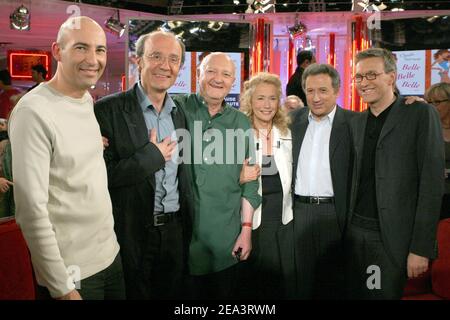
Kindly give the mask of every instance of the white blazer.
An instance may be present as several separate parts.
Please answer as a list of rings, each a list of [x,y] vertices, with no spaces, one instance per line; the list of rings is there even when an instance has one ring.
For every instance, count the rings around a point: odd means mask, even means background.
[[[282,135],[279,129],[273,126],[273,134],[272,149],[276,165],[278,169],[283,190],[282,219],[282,223],[285,225],[289,223],[293,218],[293,216],[291,186],[292,176],[292,142],[291,131],[288,129],[287,135]],[[262,145],[261,140],[255,137],[255,143],[256,161],[260,166],[262,162]],[[253,220],[253,229],[257,229],[261,223],[261,214],[262,204],[254,211]],[[262,197],[262,180],[260,175],[259,180],[259,187],[258,192]],[[279,143],[279,149],[278,146],[278,141]]]

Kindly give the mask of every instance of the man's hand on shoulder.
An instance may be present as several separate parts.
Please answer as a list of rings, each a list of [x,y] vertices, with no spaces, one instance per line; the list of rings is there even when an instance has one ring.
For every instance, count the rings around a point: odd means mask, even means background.
[[[406,105],[409,105],[414,103],[415,102],[423,102],[427,103],[427,101],[420,97],[416,96],[407,96],[404,101]]]

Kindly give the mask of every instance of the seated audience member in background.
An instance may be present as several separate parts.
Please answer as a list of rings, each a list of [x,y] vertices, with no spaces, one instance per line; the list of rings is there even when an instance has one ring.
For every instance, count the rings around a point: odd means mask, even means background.
[[[100,79],[106,64],[106,36],[101,26],[89,17],[73,17],[61,25],[56,40],[52,45],[52,53],[57,63],[57,71],[52,79],[24,95],[12,112],[8,126],[12,150],[12,164],[14,180],[14,194],[16,202],[16,219],[22,231],[30,252],[34,270],[41,295],[66,300],[93,299],[123,299],[125,295],[121,261],[114,226],[111,202],[107,187],[107,174],[103,154],[102,136],[94,114],[92,97],[87,90]]]
[[[0,119],[0,217],[13,216],[15,213],[14,207],[13,188],[11,165],[11,149],[9,141],[7,134],[7,119]]]
[[[286,113],[288,113],[297,109],[300,108],[304,107],[304,105],[302,101],[298,96],[294,95],[291,95],[287,96],[283,105],[283,109],[284,108]]]
[[[8,135],[7,126],[7,119],[1,118],[0,119],[0,142],[4,140],[8,140],[9,139]]]
[[[36,82],[35,85],[34,85],[27,90],[28,91],[30,91],[36,87],[41,83],[45,81],[47,75],[47,71],[43,65],[42,64],[39,64],[35,65],[31,68],[32,72],[32,80]]]
[[[287,285],[296,281],[292,278],[294,271],[293,231],[291,222],[293,218],[291,186],[292,174],[292,146],[291,133],[288,127],[289,119],[281,107],[281,81],[277,75],[262,72],[256,75],[244,84],[244,91],[241,97],[241,109],[250,119],[254,132],[255,137],[256,163],[260,165],[243,165],[243,178],[240,183],[248,182],[246,175],[250,179],[257,175],[261,166],[261,175],[256,177],[259,181],[259,193],[262,197],[262,204],[255,210],[253,218],[252,247],[252,252],[246,265],[246,276],[242,283],[249,283],[250,291],[246,298],[266,298],[279,299],[289,297]]]
[[[10,113],[14,106],[16,101],[12,98],[21,93],[17,88],[12,87],[11,77],[9,71],[5,69],[0,70],[0,91],[1,89],[0,96],[0,118],[8,119]]]

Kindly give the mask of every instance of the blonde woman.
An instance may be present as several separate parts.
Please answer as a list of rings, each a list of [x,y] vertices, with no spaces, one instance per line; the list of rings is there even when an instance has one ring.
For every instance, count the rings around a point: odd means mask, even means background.
[[[270,73],[259,73],[244,84],[244,91],[241,97],[241,110],[250,118],[255,136],[256,163],[261,167],[261,174],[259,178],[259,193],[262,197],[262,205],[254,212],[252,239],[253,251],[247,263],[247,281],[250,285],[249,298],[286,298],[286,291],[291,290],[282,284],[293,283],[290,278],[294,269],[293,256],[292,235],[291,231],[293,215],[292,208],[291,182],[292,178],[292,150],[291,133],[288,127],[288,119],[285,113],[281,108],[281,82],[278,76]],[[245,165],[240,182],[245,182],[255,176],[254,172],[259,167],[253,168]]]

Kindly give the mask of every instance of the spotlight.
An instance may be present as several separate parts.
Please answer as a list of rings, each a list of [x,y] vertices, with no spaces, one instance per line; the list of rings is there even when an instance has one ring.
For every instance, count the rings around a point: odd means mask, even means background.
[[[381,11],[385,10],[387,7],[382,1],[380,5],[378,5],[378,9]]]
[[[254,13],[274,13],[275,11],[275,0],[255,0],[253,4],[253,6],[255,9]]]
[[[10,27],[11,29],[23,31],[24,30],[30,30],[30,13],[28,9],[23,5],[21,5],[21,6],[15,9],[13,13],[11,13],[10,18]]]
[[[313,51],[315,50],[315,46],[313,44],[312,40],[308,35],[305,40],[304,50]]]
[[[121,11],[117,10],[117,20],[114,16],[114,15],[109,18],[105,21],[105,28],[110,32],[120,37],[124,34],[125,30],[125,26],[124,24],[120,22],[120,12]]]
[[[196,27],[194,27],[190,29],[189,30],[190,33],[192,34],[196,34],[200,29],[197,25]]]
[[[215,32],[219,31],[222,27],[224,23],[221,21],[209,21],[208,26],[208,28]]]
[[[250,14],[254,12],[252,6],[254,1],[252,0],[246,0],[246,2],[248,5],[247,10],[246,8],[245,13]]]
[[[404,11],[403,2],[405,1],[401,0],[391,0],[391,2],[393,6],[391,9],[391,11],[397,12],[402,11]],[[399,4],[394,4],[397,3]]]
[[[439,16],[436,15],[428,18],[427,17],[427,21],[430,23],[434,23],[437,18],[438,20]]]
[[[292,39],[295,39],[303,35],[307,32],[307,28],[306,25],[299,21],[296,21],[294,25],[295,26],[288,27],[288,31]]]
[[[382,2],[384,1],[377,0],[373,1],[373,2],[369,0],[360,0],[356,2],[357,4],[360,8],[353,6],[353,11],[358,11],[362,10],[364,12],[377,12],[385,10],[388,7]]]

